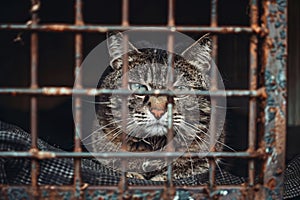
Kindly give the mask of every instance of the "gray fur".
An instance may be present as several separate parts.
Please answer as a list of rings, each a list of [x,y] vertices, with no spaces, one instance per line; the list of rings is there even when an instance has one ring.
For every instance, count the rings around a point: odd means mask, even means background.
[[[128,114],[126,132],[127,151],[136,152],[142,152],[163,151],[166,149],[167,123],[167,97],[151,95],[130,95],[128,99]],[[194,152],[209,152],[209,131],[210,113],[211,111],[209,98],[192,95],[190,96],[175,96],[173,100],[173,124],[175,136],[173,141],[175,147],[175,151]],[[180,55],[174,55],[174,80],[173,88],[181,90],[209,90],[209,80],[207,74],[210,65],[211,57],[211,40],[205,36],[199,40]],[[167,52],[157,49],[141,49],[137,50],[133,45],[129,43],[128,62],[128,79],[130,86],[127,88],[132,89],[131,85],[136,83],[139,88],[148,90],[161,89],[168,89],[167,84],[168,67],[167,62],[168,56]],[[122,142],[122,118],[121,113],[122,97],[114,94],[111,95],[98,97],[99,104],[97,108],[98,119],[101,131],[92,135],[93,149],[99,152],[112,151],[116,152],[121,150]],[[122,34],[119,33],[108,39],[108,45],[113,71],[104,78],[100,88],[116,89],[121,88],[122,78]],[[128,160],[128,170],[133,172],[137,171],[145,178],[155,180],[160,180],[165,178],[166,174],[166,164],[164,159],[134,159]],[[173,162],[173,174],[174,178],[184,178],[196,174],[202,173],[206,171],[208,167],[208,163],[206,159],[194,158],[179,158]],[[104,163],[115,166],[120,165],[120,160],[115,159],[113,160],[103,160]],[[216,146],[217,151],[221,151],[224,143],[224,138],[222,134]]]

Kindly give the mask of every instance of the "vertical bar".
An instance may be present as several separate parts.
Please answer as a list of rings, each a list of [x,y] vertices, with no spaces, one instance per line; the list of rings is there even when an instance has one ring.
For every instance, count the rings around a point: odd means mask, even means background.
[[[121,146],[122,151],[127,151],[127,144],[126,140],[127,128],[128,104],[128,96],[123,94],[122,99],[122,104],[121,108],[122,108],[121,112],[122,120],[121,127],[122,125],[122,148]],[[123,45],[125,54],[123,55],[122,60],[123,58],[122,77],[122,89],[127,89],[128,87],[128,53],[127,55],[128,49],[128,35],[124,32],[123,39]],[[120,184],[120,194],[122,194],[127,188],[127,184],[126,167],[128,164],[126,160],[122,158],[122,174]],[[124,197],[120,196],[120,200]]]
[[[170,27],[175,25],[175,8],[174,10],[175,6],[175,0],[169,0],[168,3],[168,26]]]
[[[168,59],[167,88],[171,90],[173,89],[174,77],[174,53],[173,55],[174,49],[174,36],[172,32],[171,31],[168,35],[167,45],[168,55]],[[167,112],[168,123],[167,142],[167,149],[165,149],[169,152],[174,152],[173,140],[172,140],[174,135],[173,128],[173,97],[168,97]],[[169,162],[169,158],[166,158],[167,163],[169,163],[167,168],[167,180],[165,184],[165,188],[164,195],[167,195],[167,198],[173,198],[175,194],[175,191],[172,179],[173,174],[172,167],[172,161],[170,164]],[[175,0],[169,0],[168,3],[168,27],[171,27],[175,25],[174,12],[174,8]]]
[[[212,0],[211,3],[211,26],[213,27],[217,27],[217,23],[218,25],[217,20],[218,22],[217,17],[218,19],[217,12],[217,7],[218,1],[216,0]]]
[[[167,77],[168,75],[167,82],[167,87],[170,91],[171,90],[173,89],[174,77],[174,56],[173,52],[174,44],[174,35],[171,33],[169,33],[168,38],[168,68]],[[169,152],[174,152],[173,138],[174,134],[173,129],[173,97],[168,97],[167,112],[168,127],[167,134],[167,149],[165,149]],[[170,196],[168,195],[174,196],[175,192],[173,185],[172,178],[172,173],[173,175],[172,168],[172,162],[170,163],[169,164],[170,159],[166,157],[166,162],[169,163],[167,168],[167,180],[165,184],[166,184],[165,193],[169,198]]]
[[[31,80],[30,89],[34,89],[38,88],[38,79],[37,75],[38,65],[38,34],[35,32],[31,34]],[[37,97],[31,97],[31,148],[30,152],[36,152],[38,151],[37,142],[38,133],[37,132],[38,125],[37,118],[38,106],[37,101]],[[31,164],[31,184],[33,192],[33,197],[37,200],[39,195],[38,190],[38,183],[39,165],[38,161],[36,159],[32,159]],[[39,0],[33,0],[31,1],[32,5],[31,9],[32,19],[32,26],[36,25],[38,22],[38,12],[40,7],[40,3]]]
[[[122,3],[122,26],[129,26],[129,0],[123,0]]]
[[[262,145],[267,155],[263,168],[264,176],[263,194],[264,199],[283,199],[283,172],[285,168],[285,152],[286,130],[286,98],[287,90],[286,86],[287,56],[287,0],[276,1],[272,0],[263,0],[263,25],[269,30],[269,34],[267,35],[263,44],[263,57],[262,61],[264,66],[266,66],[264,76],[265,85],[267,94],[266,105],[264,109],[265,115],[264,138]]]
[[[128,53],[127,53],[129,48],[128,43],[129,38],[127,33],[123,33],[123,40],[124,54],[122,58],[123,62],[122,73],[122,88],[127,90],[128,86]],[[127,131],[127,120],[128,112],[127,108],[128,104],[128,97],[129,96],[125,95],[121,98],[123,98],[122,105],[122,112],[121,110],[122,122],[122,151],[126,151],[127,149],[126,135]],[[122,158],[122,167],[121,178],[119,186],[120,190],[120,194],[119,199],[123,199],[123,194],[127,188],[128,182],[127,184],[126,167],[128,164],[126,160]],[[122,3],[122,26],[128,26],[129,24],[129,0],[123,0]]]
[[[76,125],[74,136],[74,152],[80,152],[82,151],[81,146],[82,124],[81,100],[80,97],[75,97],[75,127]],[[82,88],[82,79],[80,71],[80,68],[82,60],[82,36],[80,33],[76,33],[75,38],[75,76],[77,77],[75,85],[74,84],[75,89],[79,89]],[[75,198],[79,199],[80,197],[81,175],[81,159],[79,158],[75,158],[74,161],[74,180],[75,194]],[[79,26],[83,25],[82,8],[82,1],[80,0],[76,0],[75,5],[75,25]]]
[[[249,152],[253,152],[255,150],[256,146],[256,130],[257,104],[255,96],[250,98],[249,107],[249,127],[248,134],[249,132],[248,139],[248,150]],[[257,35],[252,35],[250,39],[250,61],[249,82],[249,89],[252,90],[256,90],[257,88],[257,43],[258,43],[257,39]],[[251,0],[250,3],[250,23],[252,28],[254,29],[258,27],[258,11],[257,0]],[[254,186],[255,176],[255,163],[254,159],[250,159],[248,163],[249,186]]]
[[[211,110],[210,137],[210,151],[213,152],[215,151],[215,147],[217,127],[217,119],[216,106],[217,104],[216,97],[211,97]],[[217,37],[215,34],[212,38],[213,46],[212,53],[211,74],[211,81],[210,90],[213,91],[218,89],[217,76],[217,68],[216,70],[217,62]],[[209,186],[212,190],[215,184],[215,178],[216,164],[214,159],[209,159]],[[210,22],[211,27],[217,27],[217,4],[217,0],[212,0],[211,3],[211,24]],[[213,62],[213,60],[215,62],[215,66]]]

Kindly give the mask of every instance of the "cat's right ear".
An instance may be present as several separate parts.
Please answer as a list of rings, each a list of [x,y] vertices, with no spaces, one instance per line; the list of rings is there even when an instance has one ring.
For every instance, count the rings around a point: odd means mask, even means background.
[[[124,35],[120,32],[108,32],[107,35],[107,45],[109,53],[110,59],[110,66],[115,69],[119,69],[122,68],[123,60],[122,56],[126,53],[134,51],[134,52],[139,53],[139,52],[128,40],[128,47],[127,52],[125,52],[124,45],[125,40],[124,39]]]
[[[184,51],[181,55],[191,64],[195,66],[200,70],[205,73],[209,72],[209,71],[211,67],[211,59],[212,59],[211,55],[213,46],[212,44],[212,40],[209,33],[203,36]]]

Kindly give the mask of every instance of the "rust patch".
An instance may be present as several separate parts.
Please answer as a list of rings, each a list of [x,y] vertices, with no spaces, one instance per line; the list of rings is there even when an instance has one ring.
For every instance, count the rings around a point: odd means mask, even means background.
[[[272,190],[274,190],[276,186],[276,180],[273,178],[272,178],[268,181],[267,186],[268,188]]]

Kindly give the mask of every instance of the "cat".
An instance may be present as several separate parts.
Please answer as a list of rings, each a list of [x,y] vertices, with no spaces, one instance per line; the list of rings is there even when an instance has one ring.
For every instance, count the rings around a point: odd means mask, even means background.
[[[171,87],[175,95],[171,97],[164,95],[149,95],[140,93],[160,89],[167,90],[169,73],[168,68],[168,51],[155,48],[138,49],[132,44],[128,42],[128,89],[139,94],[129,95],[127,103],[128,114],[126,120],[126,130],[122,129],[122,96],[117,94],[103,95],[96,98],[96,110],[98,122],[100,127],[97,132],[92,134],[92,140],[93,150],[99,152],[114,152],[121,151],[123,132],[126,136],[126,151],[133,152],[146,152],[165,151],[167,147],[168,121],[168,103],[172,102],[173,128],[174,132],[173,145],[175,151],[184,152],[209,152],[209,128],[211,109],[210,98],[205,96],[187,95],[176,95],[177,91],[190,92],[198,90],[209,90],[210,81],[209,74],[211,63],[212,42],[209,35],[205,35],[181,53],[181,55],[173,54],[174,62],[174,80]],[[164,159],[154,159],[146,158],[127,159],[127,169],[129,177],[156,180],[165,180],[167,175],[167,165],[172,163],[173,173],[173,178],[179,179],[206,172],[209,166],[207,158],[186,158],[180,157],[169,163]],[[99,88],[122,89],[123,43],[123,33],[110,34],[107,40],[108,51],[110,56],[110,64],[99,82]],[[121,169],[121,159],[101,159],[102,162],[116,169]],[[216,151],[222,151],[224,142],[224,132],[222,131],[215,146]]]

